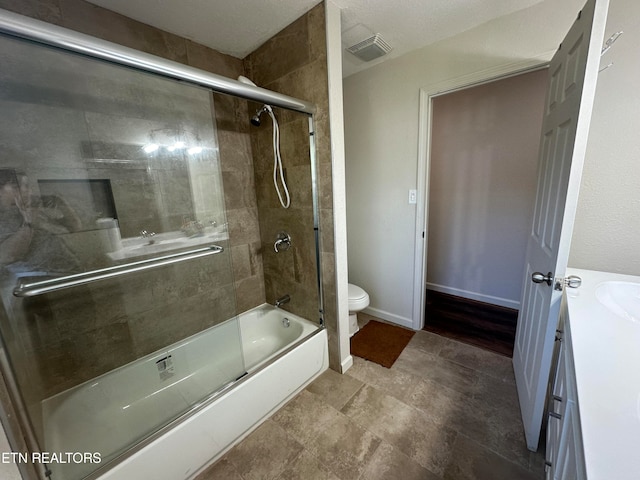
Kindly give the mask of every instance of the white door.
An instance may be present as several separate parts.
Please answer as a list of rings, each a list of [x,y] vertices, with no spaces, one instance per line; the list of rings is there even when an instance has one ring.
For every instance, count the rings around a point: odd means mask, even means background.
[[[541,139],[536,200],[531,235],[528,241],[525,274],[513,356],[513,362],[527,445],[530,450],[537,450],[561,297],[561,292],[554,290],[554,278],[563,277],[566,269],[590,121],[609,0],[589,0],[581,12],[553,58],[549,70],[549,86]],[[532,278],[534,272],[543,273],[536,278],[549,276],[548,282],[534,283]]]

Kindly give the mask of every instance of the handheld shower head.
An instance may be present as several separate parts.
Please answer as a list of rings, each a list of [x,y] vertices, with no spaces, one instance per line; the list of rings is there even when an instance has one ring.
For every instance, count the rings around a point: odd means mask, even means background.
[[[250,121],[254,126],[260,126],[261,122],[260,118],[263,113],[267,112],[271,118],[273,123],[273,136],[274,164],[273,179],[275,187],[280,203],[284,209],[289,208],[291,200],[287,185],[286,184],[280,151],[280,132],[277,120],[274,114],[272,107],[265,103],[251,118]],[[240,75],[237,80],[249,86],[257,87],[254,82],[244,76]],[[284,199],[277,181],[278,171],[284,194]]]
[[[250,121],[252,125],[256,126],[260,126],[261,122],[260,118],[263,113],[268,112],[272,112],[272,108],[269,105],[265,104],[265,105],[256,111],[255,115],[252,117]]]

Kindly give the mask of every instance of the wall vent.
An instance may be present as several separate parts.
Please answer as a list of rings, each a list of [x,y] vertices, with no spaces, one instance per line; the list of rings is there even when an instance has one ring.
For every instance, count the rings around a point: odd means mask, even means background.
[[[383,40],[379,33],[348,48],[347,51],[366,62],[376,59],[386,54],[392,50],[392,47]]]

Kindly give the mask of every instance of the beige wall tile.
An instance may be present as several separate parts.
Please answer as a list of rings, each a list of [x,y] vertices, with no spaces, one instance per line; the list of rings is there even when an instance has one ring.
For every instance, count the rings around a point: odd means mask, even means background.
[[[273,37],[251,54],[249,73],[256,84],[264,86],[294,70],[298,69],[309,61],[309,43],[308,28],[306,16],[302,16]]]
[[[283,157],[287,163],[287,175],[294,188],[291,220],[274,226],[274,195],[268,173],[272,167],[271,134],[268,126],[250,130],[249,118],[256,104],[215,93],[214,102],[221,168],[230,194],[225,198],[235,278],[220,275],[215,269],[205,267],[194,271],[191,266],[154,274],[154,279],[134,278],[123,284],[112,282],[104,289],[90,289],[87,299],[61,304],[46,312],[56,323],[35,322],[40,326],[21,332],[20,344],[38,352],[32,371],[48,380],[29,398],[36,400],[130,361],[264,302],[268,291],[270,301],[287,292],[294,298],[288,307],[315,322],[319,316],[311,212],[308,122],[301,114],[277,111],[283,130]],[[1,7],[166,58],[234,78],[247,66],[247,74],[260,85],[317,103],[316,134],[320,165],[330,162],[324,21],[324,10],[321,4],[270,40],[244,62],[80,0],[15,1],[0,0]],[[335,279],[332,254],[323,261],[325,297],[325,316],[329,317],[332,367],[336,369]],[[273,229],[289,229],[299,249],[288,258],[266,256],[273,246]],[[165,175],[161,188],[173,206],[186,201],[186,193]],[[324,251],[332,252],[333,219],[331,209],[324,209],[321,219]],[[142,217],[150,210],[142,205],[137,222],[122,227],[133,236],[141,221],[148,230],[161,230],[161,219]],[[331,169],[323,167],[319,173],[324,205],[331,205]],[[69,339],[75,324],[87,335],[84,342],[73,346]],[[149,191],[148,202],[157,200],[156,192]],[[187,207],[172,212],[178,220]],[[44,348],[43,336],[55,342]],[[95,143],[89,148],[106,148]],[[95,307],[107,303],[109,308]]]
[[[0,7],[7,10],[54,24],[62,24],[62,16],[59,1],[57,0],[0,0]]]
[[[320,4],[282,31],[245,59],[246,72],[260,85],[282,93],[313,102],[317,105],[315,141],[318,148],[318,180],[322,197],[320,203],[326,209],[320,217],[323,252],[333,252],[333,222],[330,157],[330,143],[328,123],[328,92],[326,54],[326,35],[324,29],[324,5]],[[272,205],[279,209],[269,172],[272,168],[271,131],[269,122],[264,122],[260,129],[251,129],[251,137],[263,244],[271,240],[273,230],[296,231],[302,211],[296,210],[298,204],[311,206],[309,192],[305,185],[308,173],[292,167],[306,165],[310,162],[309,153],[308,121],[298,114],[277,110],[276,114],[282,125],[282,156],[295,201],[285,216],[271,211]],[[278,265],[268,258],[265,248],[265,286],[268,302],[282,293],[303,292],[308,295],[315,290],[315,262],[311,262],[308,253],[315,247],[312,232],[304,235],[304,244],[297,238],[294,243],[302,252],[294,257],[294,282],[277,267],[286,266],[290,273],[291,264]],[[335,302],[335,258],[330,254],[322,261],[325,304],[324,309],[329,331],[330,368],[339,369],[337,342],[337,316]],[[317,308],[312,308],[310,298],[303,302],[292,297],[292,302],[286,307],[296,314],[317,316]]]

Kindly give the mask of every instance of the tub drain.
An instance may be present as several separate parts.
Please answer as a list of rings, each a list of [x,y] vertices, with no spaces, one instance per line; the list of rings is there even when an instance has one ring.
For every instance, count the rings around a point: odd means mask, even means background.
[[[288,328],[290,325],[290,321],[287,317],[283,318],[282,323],[285,328]]]

